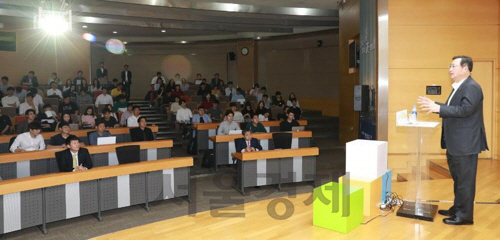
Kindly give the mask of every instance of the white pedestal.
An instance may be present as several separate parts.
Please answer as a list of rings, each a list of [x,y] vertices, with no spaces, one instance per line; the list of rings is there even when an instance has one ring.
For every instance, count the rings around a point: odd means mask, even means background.
[[[364,140],[359,139],[346,143],[346,172],[350,172],[350,178],[354,180],[366,181],[370,182],[380,177],[387,172],[387,163],[388,145],[386,141]]]

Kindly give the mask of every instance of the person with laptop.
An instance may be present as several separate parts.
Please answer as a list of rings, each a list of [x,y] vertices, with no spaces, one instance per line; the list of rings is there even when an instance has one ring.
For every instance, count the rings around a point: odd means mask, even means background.
[[[225,120],[219,124],[219,126],[217,132],[218,135],[225,135],[229,134],[230,131],[237,130],[241,130],[239,124],[234,121],[233,120],[234,114],[231,110],[227,110],[225,114]]]
[[[139,106],[134,106],[133,109],[133,115],[128,118],[127,121],[127,127],[138,127],[139,125],[138,120],[140,116],[140,110]]]
[[[71,129],[68,122],[61,122],[58,126],[60,133],[51,137],[49,144],[47,145],[47,149],[66,148],[66,139],[71,136],[75,136],[71,134],[70,135]],[[81,144],[84,145],[83,141]]]
[[[40,150],[44,150],[46,147],[43,136],[40,134],[41,130],[41,123],[34,121],[36,122],[30,122],[28,125],[29,132],[25,132],[17,136],[14,141],[10,148],[10,152],[22,152]]]
[[[292,131],[292,127],[300,126],[298,122],[295,120],[294,113],[291,109],[288,109],[287,114],[287,119],[286,119],[280,123],[280,131]]]
[[[90,146],[91,145],[97,145],[98,141],[98,138],[103,137],[109,137],[111,136],[110,132],[105,130],[106,129],[105,122],[101,121],[98,121],[96,125],[96,127],[97,131],[96,131],[89,133],[88,138]]]
[[[131,138],[132,142],[141,141],[151,141],[155,140],[154,137],[153,133],[151,129],[147,127],[147,122],[145,117],[139,117],[138,119],[138,123],[139,127],[135,128],[130,128],[130,130]]]
[[[82,148],[78,138],[74,135],[70,135],[65,141],[65,150],[60,152],[56,152],[56,158],[60,173],[61,172],[71,172],[82,171],[90,169],[93,167],[92,161],[89,152],[86,148]]]
[[[242,133],[244,137],[245,138],[239,138],[235,140],[235,147],[237,152],[250,152],[261,151],[262,147],[257,139],[252,137],[252,132],[247,130],[243,130]]]

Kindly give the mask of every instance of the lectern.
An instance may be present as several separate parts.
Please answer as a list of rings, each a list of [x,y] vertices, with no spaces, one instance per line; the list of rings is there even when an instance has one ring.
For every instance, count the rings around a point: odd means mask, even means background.
[[[416,192],[415,201],[404,201],[402,205],[397,212],[397,216],[420,219],[420,220],[433,221],[438,207],[435,205],[421,203],[421,196],[422,192],[421,185],[422,168],[421,170],[422,152],[422,132],[426,130],[436,128],[439,124],[439,122],[422,122],[410,123],[404,120],[398,119],[397,123],[397,127],[401,127],[408,128],[409,131],[416,131],[416,140],[417,142],[415,152],[416,150],[416,170],[415,168],[416,182]]]

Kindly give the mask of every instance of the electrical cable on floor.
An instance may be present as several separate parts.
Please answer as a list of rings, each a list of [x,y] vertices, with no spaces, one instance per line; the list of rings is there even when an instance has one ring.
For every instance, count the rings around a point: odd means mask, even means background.
[[[386,211],[390,211],[388,213],[384,214],[380,214],[372,218],[365,222],[364,222],[360,224],[365,225],[367,224],[373,220],[379,217],[385,217],[391,213],[395,211],[395,208],[403,203],[403,197],[394,192],[390,193],[387,193],[385,203],[381,204],[380,206],[380,210]],[[386,183],[386,188],[384,189],[388,189],[388,180],[389,178],[387,172]]]

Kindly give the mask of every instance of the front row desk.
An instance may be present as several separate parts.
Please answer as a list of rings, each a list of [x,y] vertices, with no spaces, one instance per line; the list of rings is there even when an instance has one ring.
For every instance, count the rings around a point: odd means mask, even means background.
[[[197,150],[202,150],[213,149],[213,141],[210,140],[210,137],[217,135],[217,129],[220,123],[192,123],[195,130],[195,134],[197,146]],[[279,132],[280,128],[280,121],[264,121],[260,123],[262,123],[268,133],[271,132]],[[307,120],[297,120],[300,126],[307,126]]]
[[[117,128],[108,128],[105,130],[109,131],[111,135],[116,136],[116,142],[120,143],[121,142],[131,142],[131,137],[129,132],[130,128],[126,127],[121,127]],[[0,153],[6,153],[10,152],[9,149],[9,142],[11,138],[17,136],[17,134],[12,134],[8,135],[0,135]],[[97,130],[95,129],[83,129],[79,130],[71,131],[71,133],[79,138],[83,142],[88,146],[89,144],[87,133],[92,132]],[[57,131],[51,132],[42,132],[41,135],[45,138],[45,143],[48,144],[51,137],[60,133],[61,132]],[[153,134],[156,134],[158,131],[158,126],[147,126],[152,130]]]

